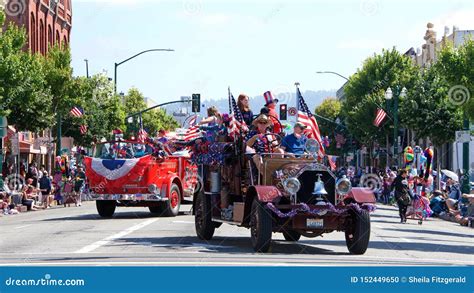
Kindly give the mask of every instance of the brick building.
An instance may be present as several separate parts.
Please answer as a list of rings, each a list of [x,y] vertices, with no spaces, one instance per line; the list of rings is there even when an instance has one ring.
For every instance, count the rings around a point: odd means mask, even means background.
[[[72,25],[72,8],[71,4],[72,0],[7,0],[5,7],[5,11],[7,18],[7,22],[14,21],[17,25],[25,27],[28,37],[28,47],[30,51],[34,53],[39,52],[44,55],[47,51],[50,45],[58,43],[68,45],[70,41],[70,37]]]

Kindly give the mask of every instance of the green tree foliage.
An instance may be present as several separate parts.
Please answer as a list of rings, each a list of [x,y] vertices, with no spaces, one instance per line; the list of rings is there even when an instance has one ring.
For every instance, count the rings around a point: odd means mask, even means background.
[[[162,109],[156,109],[143,113],[142,117],[143,121],[142,121],[144,129],[146,129],[149,135],[155,135],[158,130],[162,129],[169,130],[173,130],[179,126],[177,122],[173,117],[169,115]],[[124,98],[125,103],[126,114],[129,115],[145,110],[147,107],[143,94],[136,88],[131,88],[127,94]],[[133,119],[132,123],[127,123],[127,128],[126,135],[130,136],[137,135],[140,126],[139,117],[135,116]]]
[[[69,48],[61,48],[57,45],[56,45],[49,48],[47,55],[43,60],[44,62],[44,69],[46,82],[47,86],[52,94],[52,107],[53,113],[62,115],[63,116],[67,115],[71,108],[79,102],[80,98],[71,95],[71,88],[73,84],[73,80],[71,62],[71,56]]]
[[[356,139],[363,143],[370,143],[374,141],[384,142],[385,135],[393,133],[393,124],[390,119],[386,119],[384,123],[384,127],[374,127],[373,122],[377,108],[382,108],[386,109],[385,92],[387,88],[396,86],[405,87],[410,91],[419,76],[419,70],[412,62],[410,58],[401,54],[393,48],[392,50],[383,50],[381,54],[377,54],[365,60],[362,67],[351,77],[345,88],[346,98],[342,106],[342,111],[349,129]]]
[[[50,109],[52,97],[45,84],[45,76],[40,56],[36,55],[32,55],[22,50],[26,43],[26,35],[24,29],[20,28],[10,23],[0,36],[0,116],[6,115],[10,124],[15,125],[18,130],[39,131],[49,126],[52,122]],[[3,27],[5,17],[2,11],[0,14],[0,24]]]
[[[438,60],[434,66],[439,72],[449,83],[451,91],[451,101],[456,105],[465,109],[465,113],[471,121],[474,121],[474,40],[468,40],[460,48],[455,48],[450,45],[443,48],[438,55]]]
[[[448,94],[451,85],[445,80],[435,67],[422,71],[421,78],[415,84],[412,90],[408,94],[407,99],[403,100],[400,112],[402,122],[416,132],[417,137],[422,138],[429,137],[437,147],[447,142],[453,141],[455,136],[455,131],[461,129],[462,125],[463,115],[462,108],[452,103]]]
[[[342,105],[340,101],[336,98],[332,97],[327,97],[315,110],[315,114],[319,115],[332,121],[335,121],[338,117],[343,122],[342,112],[341,114]],[[341,127],[337,127],[337,124],[327,121],[323,119],[317,119],[320,130],[322,136],[328,136],[330,140],[330,147],[325,151],[331,154],[337,154],[341,149],[336,149],[336,143],[335,136],[337,132],[346,136],[346,135]]]
[[[321,116],[329,119],[335,121],[341,114],[342,103],[336,98],[332,97],[328,97],[315,109],[315,113]],[[329,122],[322,119],[318,119],[318,122],[320,129],[322,135],[328,135],[333,132],[335,128],[335,124]]]
[[[98,141],[103,138],[111,138],[112,131],[117,128],[124,128],[125,111],[122,102],[118,96],[114,95],[113,85],[104,74],[99,74],[91,77],[92,78],[78,77],[73,79],[69,91],[69,95],[77,101],[75,105],[84,109],[84,116],[80,118],[73,117],[68,114],[64,117],[63,122],[64,135],[73,137],[77,145],[88,146],[92,143]],[[80,133],[80,126],[85,124],[88,128],[88,132],[84,135]]]

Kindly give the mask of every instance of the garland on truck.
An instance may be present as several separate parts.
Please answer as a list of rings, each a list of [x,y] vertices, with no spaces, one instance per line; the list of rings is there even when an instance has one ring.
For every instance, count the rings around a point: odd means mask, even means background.
[[[347,209],[338,209],[333,205],[331,203],[327,203],[318,207],[319,208],[311,209],[306,203],[300,203],[301,207],[295,208],[290,211],[286,213],[281,212],[273,203],[267,203],[267,207],[279,217],[282,218],[291,218],[295,217],[299,213],[308,213],[317,216],[322,216],[328,213],[339,215],[344,214],[349,209],[352,209],[359,213],[363,210],[368,210],[366,211],[372,212],[376,209],[375,205],[371,204],[364,204],[360,205],[356,203],[352,203],[345,206]]]

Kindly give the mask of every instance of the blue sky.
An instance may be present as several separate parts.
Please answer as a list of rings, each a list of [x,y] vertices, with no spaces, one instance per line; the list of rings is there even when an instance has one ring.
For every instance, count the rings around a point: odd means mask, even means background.
[[[90,74],[106,71],[113,78],[113,64],[143,50],[151,48],[173,48],[175,52],[161,52],[145,54],[119,67],[118,91],[126,91],[133,86],[158,103],[176,99],[182,96],[200,92],[203,98],[225,98],[230,85],[235,95],[244,92],[251,96],[261,95],[268,89],[276,93],[294,91],[294,82],[299,81],[303,90],[327,90],[339,88],[345,81],[337,76],[314,74],[319,70],[332,70],[347,76],[353,74],[366,58],[381,49],[395,47],[404,52],[411,47],[421,47],[427,22],[433,22],[440,38],[446,25],[451,28],[455,25],[462,29],[474,29],[474,1],[439,0],[423,1],[344,0],[282,1],[223,1],[189,0],[166,1],[140,0],[73,0],[73,30],[71,40],[74,75],[85,75],[85,57],[89,60]]]

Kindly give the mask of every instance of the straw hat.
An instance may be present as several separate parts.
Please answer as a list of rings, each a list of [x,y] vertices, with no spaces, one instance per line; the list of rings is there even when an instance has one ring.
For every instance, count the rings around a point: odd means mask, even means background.
[[[259,115],[252,123],[256,128],[259,123],[264,123],[268,126],[272,125],[272,123],[268,116],[267,116],[263,114],[261,115]]]

